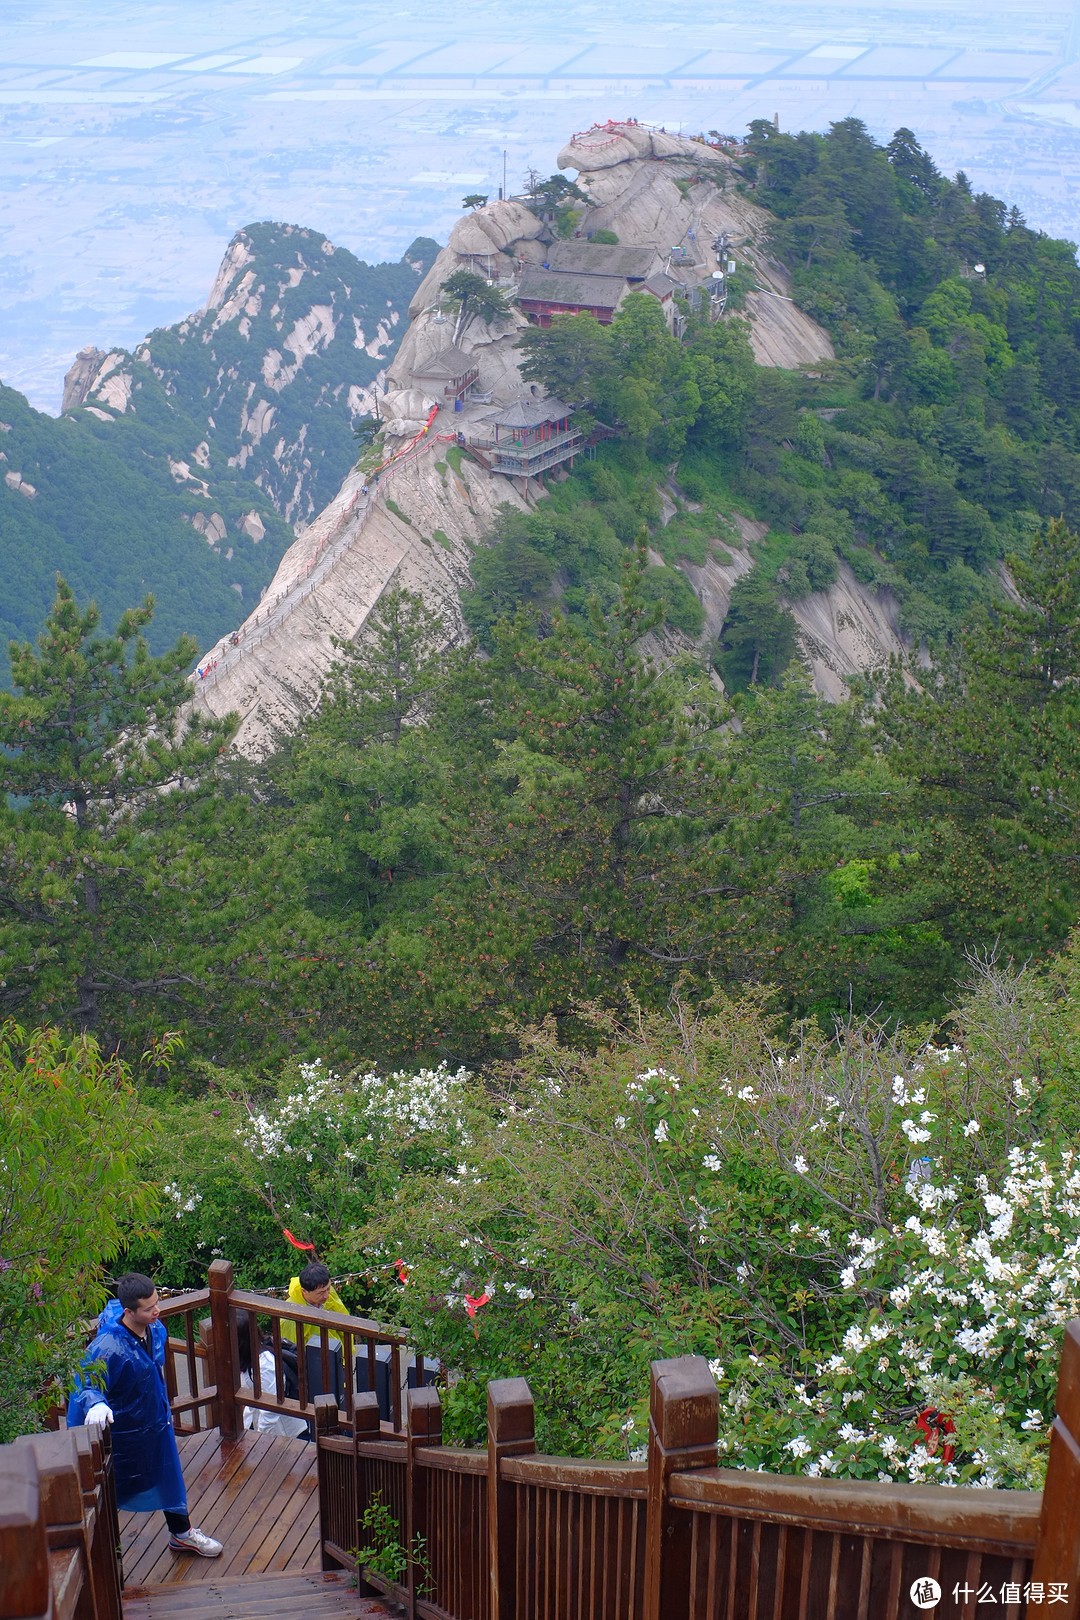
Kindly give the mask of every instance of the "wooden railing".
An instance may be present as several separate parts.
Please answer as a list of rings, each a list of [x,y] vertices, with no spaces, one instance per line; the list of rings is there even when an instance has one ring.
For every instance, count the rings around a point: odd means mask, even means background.
[[[812,1479],[718,1468],[718,1394],[705,1360],[689,1357],[653,1364],[648,1462],[617,1463],[537,1456],[532,1396],[521,1378],[488,1384],[488,1446],[480,1451],[442,1447],[438,1391],[409,1390],[406,1435],[381,1436],[372,1398],[360,1396],[350,1432],[332,1398],[316,1399],[323,1566],[353,1568],[367,1590],[386,1592],[423,1620],[904,1620],[924,1612],[911,1595],[914,1582],[933,1581],[942,1589],[934,1614],[970,1620],[992,1612],[1005,1620],[1049,1614],[1080,1618],[1080,1320],[1067,1328],[1047,1484],[1045,1493]],[[372,1538],[360,1521],[376,1500],[391,1511],[406,1573],[399,1583],[362,1566],[356,1551]]]
[[[0,1617],[11,1620],[121,1620],[121,1578],[118,1553],[119,1535],[108,1440],[102,1431],[77,1429],[24,1437],[0,1449]]]
[[[225,1438],[235,1438],[243,1426],[243,1407],[314,1420],[314,1382],[322,1391],[333,1387],[334,1343],[339,1347],[344,1420],[352,1425],[359,1382],[376,1391],[380,1363],[385,1365],[389,1404],[388,1421],[394,1431],[403,1432],[403,1388],[408,1376],[406,1339],[373,1321],[234,1288],[232,1263],[218,1259],[209,1266],[208,1288],[162,1299],[159,1312],[169,1327],[166,1355],[166,1380],[177,1432],[188,1433],[216,1426]],[[290,1342],[281,1324],[293,1323],[293,1337],[314,1351],[316,1378],[312,1379],[306,1354],[296,1356],[297,1397],[287,1396],[282,1347]],[[275,1388],[265,1387],[260,1365],[260,1335],[268,1331],[275,1372]],[[247,1342],[251,1390],[241,1389],[241,1334]],[[414,1358],[416,1384],[423,1384],[423,1359]]]
[[[718,1468],[718,1393],[705,1361],[691,1357],[653,1363],[647,1461],[624,1463],[537,1455],[533,1399],[523,1378],[489,1383],[486,1447],[471,1450],[443,1446],[440,1396],[434,1387],[408,1389],[404,1433],[382,1419],[374,1390],[283,1401],[240,1391],[235,1375],[238,1337],[257,1315],[270,1321],[279,1353],[281,1321],[302,1323],[318,1333],[317,1358],[325,1372],[331,1333],[341,1334],[348,1352],[363,1343],[369,1374],[377,1346],[387,1343],[401,1372],[402,1342],[364,1319],[297,1307],[233,1289],[231,1267],[220,1261],[211,1272],[209,1289],[167,1300],[162,1313],[184,1330],[170,1339],[171,1379],[191,1384],[176,1397],[177,1420],[208,1414],[237,1422],[245,1403],[315,1419],[323,1567],[354,1569],[365,1588],[385,1592],[425,1620],[915,1620],[914,1583],[940,1587],[934,1614],[954,1620],[1037,1620],[1044,1613],[1080,1620],[1080,1319],[1069,1323],[1062,1353],[1046,1489],[1038,1493],[812,1479]],[[0,1620],[121,1620],[118,1530],[107,1434],[79,1429],[26,1437],[0,1450]],[[390,1512],[401,1580],[376,1573],[357,1551],[374,1538],[363,1516],[377,1502]],[[209,1329],[196,1315],[209,1307]]]

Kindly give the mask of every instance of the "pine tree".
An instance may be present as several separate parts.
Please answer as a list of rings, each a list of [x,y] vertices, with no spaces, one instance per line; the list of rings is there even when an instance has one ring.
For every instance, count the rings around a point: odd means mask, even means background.
[[[93,604],[81,612],[66,581],[58,578],[56,600],[36,644],[10,644],[14,691],[0,692],[0,789],[25,803],[7,815],[0,861],[0,938],[8,964],[4,988],[9,1004],[45,992],[56,1016],[86,1032],[100,1026],[103,999],[116,994],[152,995],[168,990],[172,975],[132,976],[129,958],[140,954],[129,930],[140,912],[147,927],[158,870],[157,854],[139,821],[162,794],[174,803],[211,771],[235,727],[232,719],[217,721],[193,711],[187,674],[198,650],[192,638],[183,636],[169,652],[153,658],[141,632],[153,614],[153,598],[124,613],[111,637],[97,634],[101,615]]]

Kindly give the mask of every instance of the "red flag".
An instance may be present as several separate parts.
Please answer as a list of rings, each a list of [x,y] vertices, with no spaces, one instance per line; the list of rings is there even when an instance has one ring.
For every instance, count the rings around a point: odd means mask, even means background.
[[[470,1318],[475,1318],[478,1310],[490,1302],[491,1295],[486,1290],[481,1296],[475,1297],[467,1295],[464,1296],[467,1313]]]
[[[315,1247],[314,1243],[305,1243],[298,1240],[295,1237],[288,1229],[282,1228],[283,1235],[293,1247],[299,1250],[314,1251]]]
[[[408,1270],[404,1261],[399,1259],[396,1263],[397,1273],[399,1280],[402,1284],[407,1284],[409,1279],[408,1276]]]
[[[941,1445],[941,1460],[945,1463],[953,1462],[955,1455],[955,1443],[945,1440],[944,1436],[955,1433],[955,1426],[951,1418],[933,1408],[927,1408],[918,1415],[915,1426],[921,1433],[928,1453],[933,1456]]]

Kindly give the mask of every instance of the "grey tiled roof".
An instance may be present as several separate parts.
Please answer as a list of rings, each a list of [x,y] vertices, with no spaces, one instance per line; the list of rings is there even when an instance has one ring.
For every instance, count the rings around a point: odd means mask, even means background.
[[[476,361],[473,356],[452,345],[439,351],[427,361],[416,364],[412,369],[412,376],[441,379],[446,378],[451,379],[459,377],[476,368]]]
[[[552,243],[548,255],[548,264],[552,270],[594,276],[618,276],[633,280],[642,280],[663,266],[663,256],[653,247],[631,244],[603,245],[579,239]]]
[[[623,296],[629,289],[625,278],[618,276],[598,276],[563,273],[552,270],[529,269],[522,275],[517,294],[519,299],[529,299],[558,303],[615,309]]]
[[[649,277],[642,285],[642,290],[652,293],[658,297],[663,298],[671,294],[679,284],[671,277],[663,273],[657,273]]]
[[[529,428],[539,426],[546,422],[558,421],[570,415],[570,407],[554,396],[542,401],[523,399],[512,402],[509,406],[486,414],[481,420],[503,427],[512,428]]]

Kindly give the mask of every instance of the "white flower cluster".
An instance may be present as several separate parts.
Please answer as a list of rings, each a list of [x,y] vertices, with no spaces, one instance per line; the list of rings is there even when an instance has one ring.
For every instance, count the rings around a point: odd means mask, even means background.
[[[284,1097],[275,1108],[251,1112],[235,1133],[243,1145],[261,1163],[285,1155],[297,1155],[313,1162],[312,1138],[317,1134],[329,1130],[338,1139],[334,1150],[350,1163],[362,1158],[363,1144],[392,1131],[429,1132],[446,1127],[461,1130],[460,1106],[462,1091],[471,1075],[463,1067],[452,1073],[445,1065],[411,1074],[401,1070],[385,1076],[371,1072],[345,1080],[318,1061],[300,1066],[303,1088]]]
[[[171,1182],[165,1184],[162,1189],[162,1194],[176,1204],[174,1215],[177,1220],[181,1219],[184,1214],[193,1213],[202,1201],[202,1194],[198,1192],[192,1192],[185,1196],[184,1191],[176,1184]]]
[[[1051,1161],[1041,1144],[1012,1150],[1000,1192],[991,1191],[985,1177],[979,1178],[984,1221],[973,1231],[958,1221],[941,1226],[911,1215],[890,1234],[850,1238],[853,1260],[840,1274],[844,1287],[852,1288],[881,1264],[903,1256],[908,1275],[888,1292],[886,1310],[848,1328],[843,1339],[844,1352],[821,1360],[816,1369],[817,1377],[859,1377],[858,1357],[872,1351],[878,1373],[892,1369],[913,1397],[936,1368],[953,1375],[966,1370],[981,1379],[996,1382],[996,1362],[1018,1350],[1032,1372],[1042,1369],[1053,1384],[1052,1356],[1061,1327],[1080,1312],[1080,1156],[1068,1149]],[[907,1189],[924,1213],[958,1201],[961,1188],[921,1183]],[[904,1478],[925,1479],[932,1459],[918,1447],[903,1463]],[[1029,1405],[1021,1428],[1034,1432],[1046,1425],[1043,1412]],[[990,1486],[1000,1477],[989,1460],[974,1483]]]

